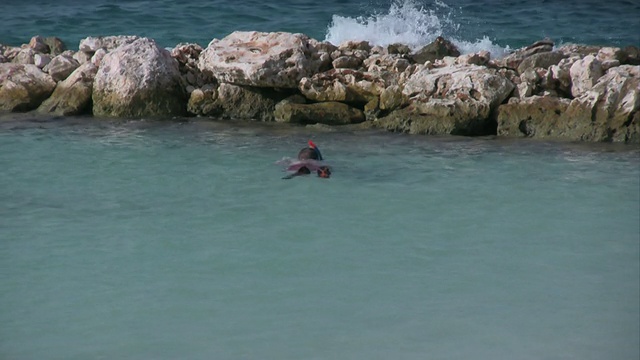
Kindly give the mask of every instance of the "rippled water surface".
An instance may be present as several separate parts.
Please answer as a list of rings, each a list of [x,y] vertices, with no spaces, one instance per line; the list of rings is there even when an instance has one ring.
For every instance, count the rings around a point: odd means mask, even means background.
[[[32,35],[57,36],[65,40],[71,49],[76,49],[79,40],[88,36],[132,34],[154,38],[163,46],[172,47],[181,42],[196,42],[205,47],[213,38],[221,38],[236,30],[277,31],[301,32],[319,40],[374,39],[382,43],[395,41],[424,46],[440,34],[453,39],[459,44],[471,43],[469,51],[481,48],[492,50],[497,46],[515,48],[527,45],[544,37],[549,37],[559,43],[572,42],[621,46],[640,45],[639,25],[640,5],[637,1],[616,0],[605,2],[593,0],[570,2],[561,0],[511,1],[440,0],[362,1],[253,1],[188,0],[180,2],[165,0],[143,0],[123,1],[90,0],[84,1],[60,0],[56,1],[40,0],[28,1],[4,0],[0,7],[0,43],[19,45],[27,42]]]
[[[353,133],[263,125],[237,125],[212,122],[162,123],[141,121],[118,123],[80,118],[30,121],[3,120],[0,127],[0,358],[21,359],[153,358],[226,359],[248,358],[435,359],[467,358],[480,359],[633,359],[639,357],[640,155],[637,148],[600,144],[581,144],[446,137],[409,136],[369,131]],[[315,141],[334,170],[331,180],[309,177],[282,180],[283,171],[275,162],[283,157],[294,156],[309,138]]]

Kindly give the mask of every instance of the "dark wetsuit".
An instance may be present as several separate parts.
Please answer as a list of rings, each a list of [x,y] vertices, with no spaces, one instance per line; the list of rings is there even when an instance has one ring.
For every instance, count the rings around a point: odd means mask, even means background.
[[[307,147],[300,150],[298,154],[298,160],[310,160],[308,159],[318,160],[318,155],[316,151],[309,147]],[[284,178],[291,178],[295,176],[305,175],[309,175],[311,173],[310,169],[305,166],[303,166],[298,169],[298,171]]]
[[[311,147],[305,147],[299,151],[298,156],[298,160],[316,160],[320,161],[323,160],[318,150]],[[283,178],[285,179],[289,179],[296,176],[307,175],[311,173],[310,169],[305,166],[303,166],[296,172]],[[321,166],[317,171],[317,176],[324,178],[330,178],[331,172],[328,166]]]
[[[322,160],[318,158],[318,154],[315,150],[309,147],[305,148],[301,149],[298,154],[298,160],[306,160],[310,159],[317,160]]]

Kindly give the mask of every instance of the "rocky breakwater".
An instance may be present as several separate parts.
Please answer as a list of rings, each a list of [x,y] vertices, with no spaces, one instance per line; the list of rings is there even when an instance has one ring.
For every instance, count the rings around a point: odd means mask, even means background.
[[[461,55],[454,45],[441,37],[416,52],[401,43],[383,47],[352,41],[337,46],[310,38],[304,34],[247,32],[235,32],[222,39],[213,39],[205,49],[196,44],[179,44],[170,51],[158,47],[153,40],[131,36],[88,38],[81,41],[77,52],[65,50],[60,41],[36,37],[20,48],[0,46],[0,110],[52,112],[67,115],[86,112],[101,116],[134,117],[194,115],[253,121],[273,121],[306,124],[353,125],[417,134],[491,135],[514,137],[559,138],[570,140],[640,143],[640,59],[636,47],[621,48],[574,45],[555,47],[551,41],[544,40],[495,60],[488,51]]]
[[[636,47],[621,48],[568,45],[554,50],[551,43],[539,42],[530,47],[517,51],[496,63],[517,72],[518,76],[512,78],[517,87],[508,102],[498,107],[495,116],[497,123],[497,136],[518,136],[542,138],[561,138],[586,141],[640,143],[640,59]]]
[[[82,39],[78,51],[63,50],[57,56],[46,42],[53,42],[64,50],[64,44],[57,38],[44,39],[36,35],[30,43],[19,48],[0,46],[0,110],[11,111],[36,111],[61,115],[72,115],[91,113],[100,116],[125,117],[183,116],[187,114],[186,107],[187,96],[184,82],[176,61],[168,50],[158,47],[154,40],[135,36],[113,36]]]

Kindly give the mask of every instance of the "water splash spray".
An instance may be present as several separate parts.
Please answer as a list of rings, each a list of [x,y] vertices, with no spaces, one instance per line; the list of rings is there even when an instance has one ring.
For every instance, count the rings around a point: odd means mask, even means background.
[[[336,45],[348,40],[367,41],[371,44],[385,46],[395,43],[407,44],[411,49],[416,50],[434,41],[436,37],[442,36],[453,42],[463,54],[485,50],[490,51],[493,57],[503,57],[509,50],[493,43],[487,36],[467,41],[459,37],[460,24],[456,22],[456,10],[440,0],[436,0],[425,6],[414,0],[394,0],[386,12],[380,12],[367,16],[361,16],[353,18],[334,15],[332,21],[327,30],[325,40]]]

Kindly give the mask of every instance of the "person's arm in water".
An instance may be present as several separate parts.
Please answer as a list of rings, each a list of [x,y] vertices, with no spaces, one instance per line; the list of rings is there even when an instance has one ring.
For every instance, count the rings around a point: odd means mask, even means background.
[[[309,175],[310,174],[310,170],[306,167],[302,167],[299,169],[294,173],[288,175],[282,178],[283,179],[290,179],[297,176]]]

